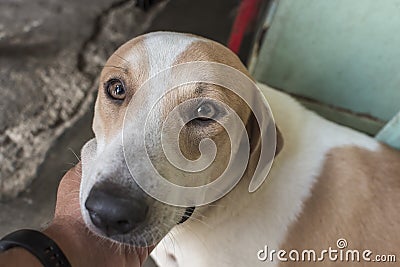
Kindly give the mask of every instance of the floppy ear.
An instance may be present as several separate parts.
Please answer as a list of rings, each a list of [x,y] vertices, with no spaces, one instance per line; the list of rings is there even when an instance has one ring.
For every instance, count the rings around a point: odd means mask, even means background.
[[[267,176],[272,164],[273,160],[279,153],[282,149],[284,144],[283,137],[281,133],[272,118],[272,114],[269,114],[267,110],[265,112],[261,112],[257,119],[253,112],[249,117],[246,128],[250,141],[250,152],[249,161],[246,172],[247,176],[252,178],[249,185],[249,192],[254,192],[260,187]],[[258,102],[264,102],[260,99],[255,101]]]
[[[260,153],[261,145],[260,127],[259,126],[256,119],[255,119],[254,115],[251,115],[248,120],[247,126],[246,127],[250,141],[250,155],[251,161],[253,161],[257,162]],[[274,157],[275,157],[279,154],[282,149],[284,145],[284,140],[282,134],[279,129],[277,125],[275,125],[276,137],[276,145]],[[255,158],[253,160],[253,157],[257,157]]]
[[[277,126],[276,127],[276,142],[275,157],[279,154],[282,149],[284,145],[284,140],[282,134]]]

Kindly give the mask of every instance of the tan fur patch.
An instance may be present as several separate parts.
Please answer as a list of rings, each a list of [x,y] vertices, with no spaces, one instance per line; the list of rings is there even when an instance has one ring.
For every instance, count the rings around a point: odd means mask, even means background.
[[[187,50],[178,57],[175,64],[179,64],[188,62],[193,61],[207,61],[216,62],[228,65],[240,71],[245,74],[252,79],[246,68],[241,62],[239,58],[230,50],[226,47],[216,42],[210,40],[204,39],[205,40],[195,42],[189,46]]]
[[[286,239],[280,248],[289,251],[293,249],[299,250],[308,249],[313,249],[317,252],[330,247],[337,250],[336,241],[340,238],[345,238],[348,243],[347,249],[371,250],[373,253],[371,258],[378,254],[394,254],[399,252],[400,244],[400,152],[383,146],[379,151],[374,152],[358,147],[345,147],[332,149],[326,157],[325,164],[319,177],[312,190],[310,198],[304,204],[304,208],[298,219],[289,230]],[[326,256],[323,262],[311,262],[281,263],[282,266],[292,265],[299,266],[392,266],[396,264],[381,263],[351,262],[329,261]]]
[[[193,127],[188,126],[183,128],[180,134],[179,142],[181,151],[187,159],[194,160],[200,157],[199,142],[205,137],[211,138],[215,143],[218,148],[216,157],[213,164],[213,177],[209,177],[211,181],[220,176],[226,168],[229,161],[230,145],[229,138],[224,128],[220,124],[215,124],[210,127],[205,128],[197,127],[194,131]],[[202,90],[198,90],[198,84],[190,84],[188,85],[183,85],[167,93],[163,101],[162,114],[159,114],[161,118],[165,118],[172,109],[181,103],[189,99],[196,97],[205,97],[219,100],[235,110],[242,119],[245,125],[250,114],[250,110],[241,99],[231,91],[219,86],[210,84],[202,86]],[[209,40],[204,39],[200,37],[195,37],[202,40],[196,41],[187,48],[184,52],[177,56],[177,60],[172,64],[175,65],[196,61],[205,61],[226,64],[239,70],[249,77],[247,70],[236,55],[224,46]],[[192,181],[202,181],[201,177],[204,176],[204,172],[191,173]],[[194,182],[189,186],[195,186],[202,185]]]
[[[114,53],[107,62],[101,74],[98,98],[96,104],[96,114],[93,126],[96,136],[103,136],[106,144],[122,129],[124,116],[128,104],[138,88],[149,78],[150,63],[145,44],[145,35],[134,39],[125,44]],[[233,92],[217,85],[206,85],[201,90],[197,89],[197,84],[181,85],[178,89],[167,93],[160,103],[157,116],[162,122],[172,109],[182,102],[195,97],[207,97],[218,100],[235,110],[246,126],[249,121],[250,109],[245,102]],[[221,125],[216,124],[206,128],[199,127],[188,129],[187,127],[182,130],[180,136],[180,149],[186,158],[194,160],[200,156],[199,143],[204,137],[212,138],[218,148],[215,160],[219,164],[214,164],[213,174],[216,178],[225,170],[229,160],[230,143],[228,135]],[[192,36],[198,39],[188,46],[185,51],[178,55],[173,65],[196,61],[216,62],[230,66],[244,73],[247,77],[252,78],[245,67],[234,53],[221,44],[200,37]],[[104,83],[113,78],[117,78],[123,81],[127,92],[126,98],[122,103],[118,103],[109,98],[104,88]],[[201,172],[191,174],[194,181],[201,181],[200,177],[205,175]],[[251,134],[257,131],[249,126],[247,131]],[[259,137],[249,140],[257,144]],[[251,144],[252,150],[257,146]],[[254,124],[254,128],[258,128],[258,125]],[[212,180],[213,177],[206,176]]]
[[[123,119],[128,103],[140,85],[144,83],[148,78],[149,63],[146,49],[144,45],[144,37],[141,36],[134,39],[121,46],[108,60],[101,74],[100,79],[98,99],[96,103],[96,111],[99,115],[99,119],[95,118],[94,124],[94,128],[101,128],[100,132],[104,133],[106,142],[112,138],[116,133],[122,129]],[[115,78],[121,79],[124,83],[127,94],[125,99],[121,105],[114,103],[107,95],[104,88],[104,84],[110,79]],[[130,58],[135,58],[134,62],[129,61]]]

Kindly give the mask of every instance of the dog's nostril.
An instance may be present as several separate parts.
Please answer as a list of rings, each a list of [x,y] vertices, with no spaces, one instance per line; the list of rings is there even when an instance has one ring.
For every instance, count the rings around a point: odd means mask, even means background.
[[[142,200],[133,198],[128,190],[118,185],[107,183],[103,183],[93,187],[85,203],[85,206],[94,225],[104,232],[108,236],[119,234],[124,234],[132,230],[145,220],[148,210],[148,205]]]
[[[90,217],[92,221],[95,225],[101,224],[101,220],[100,218],[95,212],[88,210],[89,212]]]
[[[119,221],[117,222],[118,226],[118,228],[122,230],[122,232],[129,232],[131,228],[131,223],[129,221],[123,220],[124,221]]]
[[[131,223],[129,221],[123,220],[124,221],[119,220],[121,221],[117,221],[118,226],[121,228],[129,228]]]

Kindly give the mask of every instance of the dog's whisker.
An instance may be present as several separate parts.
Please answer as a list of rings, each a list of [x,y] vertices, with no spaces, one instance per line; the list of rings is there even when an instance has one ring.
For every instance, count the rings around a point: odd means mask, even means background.
[[[156,239],[154,237],[153,231],[150,231],[150,235],[152,240],[152,243],[155,243]]]
[[[226,208],[226,206],[225,205],[215,204],[209,204],[206,206],[211,207],[217,207]]]
[[[70,150],[76,158],[78,161],[79,162],[81,160],[77,154],[75,153],[71,147],[69,147],[68,150]]]
[[[127,69],[123,67],[111,65],[104,65],[103,68],[115,68],[123,70],[125,72],[127,72]]]
[[[114,254],[118,252],[118,244],[115,242],[111,242],[110,247],[111,250],[114,250]]]
[[[186,224],[187,225],[182,225],[183,228],[185,228],[193,234],[193,235],[202,245],[207,251],[208,249],[208,247],[204,240],[201,238],[200,237],[196,231],[194,231],[190,225]]]
[[[175,252],[174,241],[172,238],[171,232],[170,230],[167,234],[168,239],[169,238],[172,245],[174,249]],[[165,222],[164,225],[168,228],[169,227]]]
[[[82,169],[82,164],[79,164],[79,162],[76,164],[75,165],[76,170],[77,170],[81,171]]]
[[[76,180],[70,180],[69,179],[68,184],[76,184],[80,185],[81,182]],[[79,191],[79,190],[80,189],[76,190]]]
[[[78,196],[80,195],[80,191],[78,190],[73,190],[71,191],[66,194]],[[80,204],[79,201],[76,201],[76,204]],[[77,200],[79,200],[78,197]],[[69,204],[71,204],[70,202]]]
[[[78,189],[74,190],[72,190],[68,192],[69,194],[72,193],[78,193],[81,191]],[[68,183],[72,182],[72,183],[75,181],[68,181]]]
[[[197,218],[191,217],[189,217],[188,220],[196,221],[197,222],[209,228],[209,229],[213,229],[213,227],[205,222]]]
[[[194,216],[192,217],[198,219],[199,220],[203,220],[208,219],[208,217],[204,215],[200,214],[195,214],[191,216]]]
[[[146,235],[148,235],[148,232],[145,228],[145,233],[143,238],[146,248],[148,245],[146,239],[147,241],[146,237],[145,239]]]
[[[182,248],[181,248],[179,243],[175,237],[173,231],[171,231],[171,236],[173,237],[174,253],[176,253],[175,248],[176,245],[177,247],[180,253],[181,251],[182,253]]]
[[[201,211],[197,210],[195,210],[191,216],[195,216],[193,217],[197,216],[201,216],[203,220],[204,219],[208,218],[208,216],[204,215]]]
[[[119,255],[122,255],[123,248],[121,244],[118,244],[119,251]]]
[[[81,170],[74,170],[74,174],[79,177],[81,177],[82,173],[81,175]],[[79,182],[80,182],[80,181],[79,180]]]
[[[201,211],[196,211],[188,218],[193,217],[200,216],[202,217],[197,219],[207,219],[208,217],[200,212]],[[181,217],[186,216],[188,215],[184,212],[177,212],[176,214]]]
[[[114,53],[115,56],[121,59],[127,63],[131,63],[129,61],[116,53]]]
[[[62,169],[60,172],[64,175],[72,169]],[[73,171],[75,175],[76,174],[77,176],[81,176],[81,172],[80,174],[79,170],[74,169]],[[73,164],[71,164],[74,166],[77,166]]]
[[[64,195],[69,198],[76,199],[79,197],[79,194],[75,193],[68,193]],[[76,203],[69,203],[69,205],[68,203],[69,207],[74,207],[76,204],[80,209],[80,204],[78,203],[74,204]]]
[[[162,243],[164,248],[165,254],[165,258],[169,257],[168,256],[167,252],[168,250],[167,251],[167,246],[165,242],[167,241],[163,239],[161,243]]]
[[[167,234],[169,239],[170,239],[171,245],[172,245],[173,253],[176,254],[175,242],[173,236],[171,232],[167,232],[169,233]]]

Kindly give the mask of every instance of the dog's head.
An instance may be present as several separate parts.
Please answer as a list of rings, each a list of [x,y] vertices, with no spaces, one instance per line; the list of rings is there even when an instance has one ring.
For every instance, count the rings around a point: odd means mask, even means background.
[[[166,180],[179,186],[191,187],[204,185],[215,180],[224,173],[232,157],[237,154],[239,144],[232,144],[231,139],[239,140],[243,134],[250,140],[250,159],[260,156],[260,133],[263,129],[245,100],[236,93],[217,83],[196,82],[179,84],[171,89],[169,80],[177,79],[176,70],[167,70],[173,66],[181,66],[189,62],[210,62],[224,64],[249,77],[246,69],[235,54],[225,47],[212,41],[192,35],[162,32],[140,36],[121,46],[108,60],[101,74],[93,126],[95,138],[87,143],[82,150],[82,160],[83,172],[80,196],[81,209],[85,223],[92,231],[116,241],[139,246],[148,246],[158,241],[170,231],[176,224],[183,223],[193,213],[194,207],[174,205],[149,196],[132,176],[136,176],[150,188],[158,186],[150,173],[154,172],[145,162],[142,144],[153,168]],[[178,154],[187,161],[185,171],[173,164],[167,152],[176,140]],[[217,79],[225,79],[221,70],[205,67],[194,70],[189,67],[189,71]],[[245,130],[234,124],[228,131],[224,124],[230,124],[233,112]],[[204,150],[217,148],[211,158],[202,157]],[[254,173],[255,167],[245,161],[246,173],[250,167]],[[193,164],[199,167],[196,171],[189,169]],[[212,163],[203,168],[199,165],[207,162]],[[249,95],[253,99],[263,97],[259,95]],[[267,120],[268,114],[264,115],[263,120]],[[201,143],[208,138],[211,142]],[[161,77],[154,79],[162,72]]]

